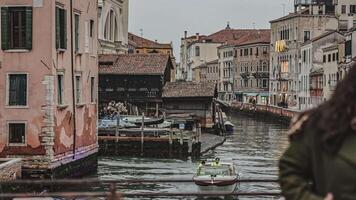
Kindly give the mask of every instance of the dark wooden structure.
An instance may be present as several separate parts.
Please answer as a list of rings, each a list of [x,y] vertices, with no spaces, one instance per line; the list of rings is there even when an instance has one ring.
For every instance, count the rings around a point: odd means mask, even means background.
[[[177,114],[187,114],[194,115],[198,119],[200,123],[202,128],[212,128],[215,122],[215,113],[216,113],[214,100],[218,95],[217,88],[215,83],[211,83],[181,82],[171,82],[166,84],[163,90],[163,108],[167,114],[167,116]]]
[[[139,113],[144,112],[148,116],[158,115],[158,111],[162,105],[162,92],[164,84],[171,81],[171,71],[173,68],[173,64],[170,55],[160,55],[156,54],[152,55],[134,54],[127,55],[99,55],[99,103],[101,107],[111,101],[122,102],[126,104],[129,110],[133,106],[138,108]]]

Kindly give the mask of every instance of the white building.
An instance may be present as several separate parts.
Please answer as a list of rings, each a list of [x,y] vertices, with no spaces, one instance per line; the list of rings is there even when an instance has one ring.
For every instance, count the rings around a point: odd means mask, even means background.
[[[339,21],[339,29],[343,31],[345,31],[356,24],[356,1],[354,0],[338,0],[333,2],[335,2],[335,14],[337,17]]]
[[[98,13],[99,19],[98,34],[100,47],[99,50],[99,54],[114,54],[118,53],[120,54],[127,53],[128,49],[128,20],[129,4],[129,0],[98,0]]]
[[[325,100],[330,97],[333,89],[335,88],[336,84],[337,83],[332,80],[336,80],[337,69],[337,63],[339,59],[339,56],[337,52],[333,52],[325,53],[324,51],[328,50],[331,47],[337,47],[338,43],[343,41],[344,37],[340,32],[334,31],[330,31],[323,34],[308,41],[301,46],[301,53],[300,51],[301,59],[301,64],[299,78],[299,90],[298,94],[299,102],[298,110],[306,110],[317,106]],[[321,87],[315,88],[311,88],[311,82],[310,73],[323,72],[322,73],[322,91],[316,91]],[[313,95],[310,93],[313,92]]]
[[[270,87],[270,103],[273,105],[277,105],[297,109],[299,108],[298,98],[299,84],[299,76],[301,72],[300,53],[301,45],[311,39],[331,30],[338,30],[338,21],[334,14],[324,3],[318,4],[311,3],[308,5],[297,5],[298,7],[295,12],[281,18],[271,21],[271,28],[272,32],[271,41],[271,50]],[[309,1],[303,1],[304,3]]]

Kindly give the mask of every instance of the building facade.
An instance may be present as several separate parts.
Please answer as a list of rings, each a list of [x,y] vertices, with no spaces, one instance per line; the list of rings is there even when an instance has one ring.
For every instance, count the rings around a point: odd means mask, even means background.
[[[57,170],[65,168],[65,172],[83,173],[97,167],[96,154],[98,150],[97,139],[97,54],[98,50],[97,43],[98,37],[97,28],[97,0],[61,0],[51,1],[41,0],[37,1],[27,0],[1,0],[0,5],[1,9],[0,94],[4,98],[0,98],[0,157],[18,157],[23,159],[23,168],[25,173],[32,177],[59,177],[64,176],[64,172]]]
[[[329,4],[320,3],[320,4],[308,3],[308,1],[300,1],[305,3],[307,5],[296,4],[296,10],[295,12],[281,18],[271,21],[271,45],[270,66],[270,104],[278,106],[277,105],[294,109],[298,109],[299,74],[301,73],[300,52],[301,45],[311,39],[331,30],[338,30],[338,20],[328,6]]]
[[[245,43],[235,47],[236,55],[234,62],[236,66],[235,71],[234,83],[235,83],[234,91],[236,96],[236,100],[240,102],[247,103],[268,104],[269,72],[269,56],[270,48],[269,44],[270,32],[266,32],[258,41],[246,41]]]
[[[202,64],[203,65],[199,66],[200,78],[200,82],[203,82],[214,83],[217,85],[218,85],[219,79],[219,71],[218,60],[215,60],[210,62]]]
[[[223,100],[227,102],[231,102],[234,98],[234,76],[236,69],[235,71],[236,68],[234,64],[234,59],[236,55],[234,49],[234,45],[223,45],[219,47],[218,46],[219,67],[219,75],[220,73],[219,82],[219,99]]]
[[[337,45],[344,40],[343,36],[340,32],[336,31],[330,31],[308,41],[301,46],[301,67],[299,77],[299,90],[298,94],[299,102],[298,110],[305,110],[310,109],[317,106],[325,100],[326,100],[325,95],[330,96],[330,89],[334,89],[336,82],[333,82],[337,71],[337,66],[339,59],[338,52],[324,54],[324,50]],[[318,80],[320,79],[319,74],[323,75],[322,78],[323,85],[320,85]],[[314,80],[311,80],[311,74],[313,74]],[[328,91],[324,96],[324,89]],[[314,91],[312,96],[311,91]]]
[[[99,47],[99,54],[124,54],[128,52],[128,20],[129,4],[129,0],[98,0],[98,11],[99,23],[98,27]]]

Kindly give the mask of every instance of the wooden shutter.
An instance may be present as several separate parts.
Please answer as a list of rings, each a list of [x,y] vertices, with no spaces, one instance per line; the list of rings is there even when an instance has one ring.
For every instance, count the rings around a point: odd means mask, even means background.
[[[8,50],[9,48],[9,8],[7,7],[2,7],[1,10],[1,42],[2,50]]]
[[[59,49],[60,47],[60,12],[58,7],[56,7],[56,17],[55,21],[56,20],[55,24],[56,28],[56,49]]]
[[[26,49],[31,50],[32,48],[32,35],[33,28],[32,30],[33,24],[33,11],[32,7],[26,7],[25,11],[26,21],[26,39],[25,43],[26,45]]]
[[[67,49],[67,11],[63,9],[62,11],[63,13],[62,12],[63,16],[63,22],[61,23],[62,27],[61,27],[63,31],[63,35],[61,39],[63,40],[63,44],[62,48],[65,49]]]

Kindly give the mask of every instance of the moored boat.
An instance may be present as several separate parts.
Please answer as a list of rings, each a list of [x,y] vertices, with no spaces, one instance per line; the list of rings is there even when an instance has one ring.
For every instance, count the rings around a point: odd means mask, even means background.
[[[226,132],[229,133],[233,133],[234,131],[234,126],[230,121],[226,121],[224,124]]]
[[[232,163],[221,163],[217,158],[212,162],[205,163],[204,161],[200,164],[196,173],[193,178],[194,183],[198,186],[201,192],[220,192],[233,193],[237,187],[238,179],[238,174],[235,165]]]

